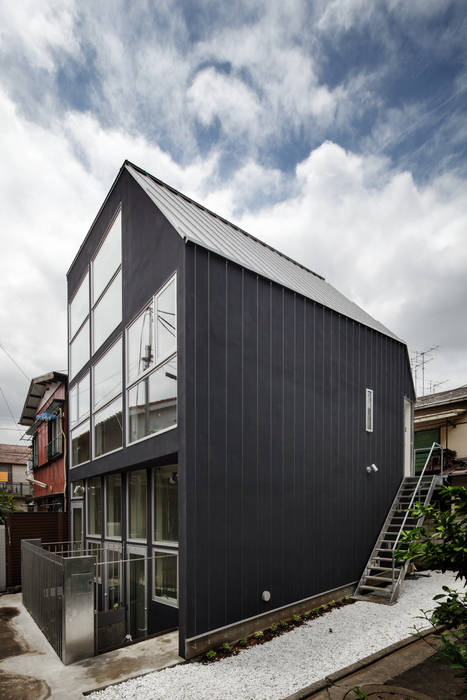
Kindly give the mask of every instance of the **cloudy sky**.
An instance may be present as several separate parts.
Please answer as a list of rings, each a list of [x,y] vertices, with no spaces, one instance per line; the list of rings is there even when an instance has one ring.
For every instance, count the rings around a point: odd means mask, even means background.
[[[65,274],[124,158],[129,159],[325,276],[328,280],[408,342],[411,352],[438,344],[442,347],[426,370],[427,380],[446,382],[441,389],[467,384],[467,41],[467,2],[442,0],[247,0],[222,3],[209,0],[98,0],[21,0],[0,3],[0,209],[1,215],[0,346],[0,441],[13,442],[20,434],[13,428],[26,396],[29,377],[66,367],[66,313]]]

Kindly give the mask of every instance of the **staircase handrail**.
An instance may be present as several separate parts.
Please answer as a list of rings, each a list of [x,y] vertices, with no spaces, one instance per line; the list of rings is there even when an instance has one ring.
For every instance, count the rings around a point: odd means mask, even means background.
[[[394,586],[395,554],[396,550],[410,512],[416,495],[419,490],[421,482],[433,452],[434,448],[439,448],[441,451],[441,474],[443,469],[443,448],[438,442],[433,442],[421,473],[414,491],[409,505],[406,510],[404,518],[399,530],[397,537],[391,550],[392,558],[392,581]]]

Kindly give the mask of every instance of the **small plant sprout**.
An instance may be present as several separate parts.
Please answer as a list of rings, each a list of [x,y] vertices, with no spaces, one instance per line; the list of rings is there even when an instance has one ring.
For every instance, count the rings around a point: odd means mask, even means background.
[[[301,622],[301,616],[299,615],[294,614],[292,619],[295,624],[299,624],[297,623]]]
[[[232,651],[232,647],[227,641],[223,643],[221,647],[222,652],[226,654],[230,653]]]
[[[288,622],[285,620],[281,620],[279,624],[281,628],[283,628],[284,629],[288,627]]]
[[[314,615],[319,615],[321,611],[320,608],[314,608],[312,611]]]
[[[305,611],[303,614],[303,617],[305,620],[309,618],[311,614],[311,613],[310,609],[309,611]]]
[[[263,639],[264,635],[263,631],[256,631],[253,636],[256,640],[260,640]]]
[[[238,644],[243,647],[247,645],[247,639],[248,638],[244,637],[239,640]]]
[[[210,650],[206,652],[205,657],[208,661],[212,661],[216,659],[217,655],[216,651],[212,650]]]
[[[329,600],[328,606],[330,607],[334,607],[336,605],[336,601],[332,600],[330,602]]]
[[[270,627],[269,629],[271,633],[275,633],[277,631],[278,627],[279,626],[275,623],[273,623]]]

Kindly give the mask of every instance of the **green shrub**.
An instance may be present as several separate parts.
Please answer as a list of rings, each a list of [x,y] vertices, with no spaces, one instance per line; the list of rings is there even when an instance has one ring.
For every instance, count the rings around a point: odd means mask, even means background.
[[[281,628],[285,629],[286,628],[287,628],[289,623],[285,620],[281,620],[279,624]]]
[[[206,652],[205,657],[208,661],[213,661],[215,658],[216,660],[217,655],[216,651],[212,650],[210,650]]]
[[[305,620],[309,618],[311,614],[311,610],[307,611],[306,610],[303,614],[303,617]]]
[[[278,627],[278,625],[274,623],[270,626],[270,628],[269,629],[271,633],[275,633],[277,631]]]
[[[295,624],[299,624],[297,623],[301,622],[301,616],[294,614],[292,619]]]
[[[264,635],[263,631],[256,631],[253,636],[256,640],[260,640],[263,639]]]
[[[221,647],[222,652],[228,654],[226,653],[230,653],[232,651],[232,647],[231,646],[228,642],[224,642]]]
[[[247,638],[245,637],[243,638],[241,638],[238,643],[242,647],[247,645]]]

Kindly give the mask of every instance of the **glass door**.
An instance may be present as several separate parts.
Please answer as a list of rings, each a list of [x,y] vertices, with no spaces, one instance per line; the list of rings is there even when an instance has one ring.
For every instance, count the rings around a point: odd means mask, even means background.
[[[128,547],[127,576],[127,602],[129,618],[129,633],[133,640],[143,637],[147,635],[147,570],[146,549],[139,547]]]

